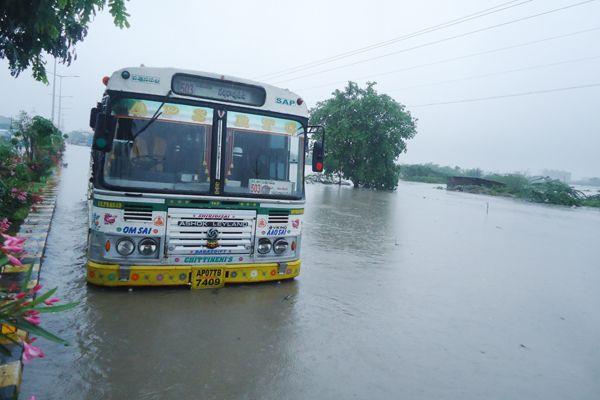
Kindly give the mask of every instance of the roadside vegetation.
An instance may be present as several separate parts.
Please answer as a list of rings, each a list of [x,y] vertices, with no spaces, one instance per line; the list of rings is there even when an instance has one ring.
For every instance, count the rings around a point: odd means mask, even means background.
[[[33,265],[24,263],[26,238],[17,236],[19,227],[29,212],[42,202],[41,191],[56,166],[60,163],[64,147],[64,137],[49,120],[39,116],[31,117],[22,112],[15,123],[11,122],[7,133],[3,125],[0,140],[0,276],[3,284],[0,290],[0,354],[11,356],[16,346],[22,348],[21,360],[25,363],[44,356],[43,351],[34,344],[36,336],[60,343],[67,343],[41,326],[41,314],[63,311],[72,308],[74,304],[56,305],[60,300],[53,296],[56,288],[43,293],[39,284],[30,287]],[[45,56],[52,57],[61,64],[68,65],[76,58],[75,45],[86,38],[91,20],[101,9],[108,8],[116,26],[120,28],[130,27],[124,0],[50,0],[39,2],[5,0],[0,8],[0,60],[6,60],[11,75],[15,77],[30,67],[34,79],[48,84]],[[4,279],[8,274],[15,274],[22,279],[10,283],[12,278]],[[6,118],[0,118],[0,124],[6,125]]]
[[[33,344],[36,339],[33,335],[66,344],[63,340],[41,327],[41,314],[62,311],[72,308],[74,304],[56,305],[60,300],[53,296],[57,289],[42,293],[40,284],[29,289],[32,271],[31,265],[24,265],[23,258],[27,255],[24,248],[27,238],[16,236],[19,226],[27,216],[30,210],[43,201],[41,190],[46,184],[48,179],[60,162],[64,146],[64,139],[59,130],[55,128],[49,120],[39,116],[31,117],[22,112],[11,127],[12,137],[8,139],[0,139],[0,278],[7,273],[18,274],[22,279],[0,289],[0,353],[9,356],[12,352],[10,344],[23,346],[22,361],[27,362],[36,358],[44,357],[43,351]],[[28,332],[27,336],[19,335],[16,330]]]
[[[587,195],[565,183],[548,177],[529,177],[519,173],[505,174],[485,174],[479,169],[463,169],[459,167],[450,167],[433,164],[416,164],[412,165],[401,165],[400,170],[400,176],[402,180],[418,182],[447,184],[449,177],[481,178],[501,184],[489,187],[476,184],[455,185],[447,190],[517,198],[532,202],[571,206],[577,206],[600,207],[600,194]]]
[[[483,177],[483,171],[480,169],[463,169],[459,167],[441,166],[431,163],[425,164],[414,164],[410,165],[406,164],[400,166],[400,177],[402,180],[428,183],[436,183],[445,184],[449,176],[455,176],[481,178]]]
[[[9,226],[6,230],[10,233],[16,232],[20,224],[28,214],[30,207],[42,200],[38,193],[45,186],[47,179],[52,173],[54,168],[60,161],[64,147],[64,139],[60,131],[54,127],[50,121],[40,116],[31,117],[23,111],[12,125],[12,139],[0,139],[0,226]]]

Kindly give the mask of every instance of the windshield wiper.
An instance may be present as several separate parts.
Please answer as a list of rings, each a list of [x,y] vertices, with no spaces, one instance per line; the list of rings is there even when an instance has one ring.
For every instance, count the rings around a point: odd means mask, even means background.
[[[159,118],[162,114],[161,110],[170,97],[172,93],[172,90],[169,90],[165,96],[162,102],[153,115],[146,125],[141,129],[133,136],[132,143],[133,143],[138,136],[142,133],[153,123]]]

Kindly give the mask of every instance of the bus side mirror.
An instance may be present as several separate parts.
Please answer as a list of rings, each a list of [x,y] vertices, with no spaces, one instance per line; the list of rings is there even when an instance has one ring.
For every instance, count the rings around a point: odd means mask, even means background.
[[[98,113],[98,107],[92,107],[90,111],[90,115],[89,124],[90,128],[94,129],[96,124],[96,121]]]
[[[113,136],[110,127],[110,116],[105,113],[98,112],[96,117],[92,149],[103,152],[110,152],[112,149]]]
[[[323,141],[317,141],[313,143],[312,164],[312,172],[323,172],[324,152],[324,146]]]

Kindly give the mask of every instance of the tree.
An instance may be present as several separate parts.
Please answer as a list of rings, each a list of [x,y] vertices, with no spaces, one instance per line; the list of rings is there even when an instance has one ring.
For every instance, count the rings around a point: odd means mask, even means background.
[[[120,28],[129,27],[125,5],[125,0],[3,0],[0,9],[0,58],[8,60],[10,72],[15,77],[31,65],[34,79],[47,83],[47,79],[43,52],[47,53],[68,65],[76,58],[75,45],[84,39],[88,32],[88,26],[92,17],[106,6],[113,17],[115,25]]]
[[[61,132],[47,119],[40,116],[29,117],[23,110],[19,115],[14,124],[13,128],[17,146],[22,149],[25,160],[31,169],[47,169],[52,163],[52,155],[58,155],[62,150],[64,141]]]
[[[366,88],[360,88],[355,82],[349,82],[344,91],[336,90],[332,98],[318,103],[311,111],[311,123],[323,125],[326,131],[325,152],[325,173],[338,175],[352,181],[355,187],[361,185],[368,188],[391,190],[396,188],[399,178],[399,167],[395,162],[398,156],[407,149],[405,140],[412,138],[416,133],[416,122],[404,106],[385,94],[378,94],[374,88],[375,82],[368,82]]]

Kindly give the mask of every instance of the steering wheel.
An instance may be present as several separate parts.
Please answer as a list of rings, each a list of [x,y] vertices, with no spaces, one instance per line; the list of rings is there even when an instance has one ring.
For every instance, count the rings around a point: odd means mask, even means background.
[[[131,158],[130,161],[133,167],[143,169],[149,169],[147,170],[153,169],[156,165],[161,164],[166,159],[153,155],[142,155]]]

